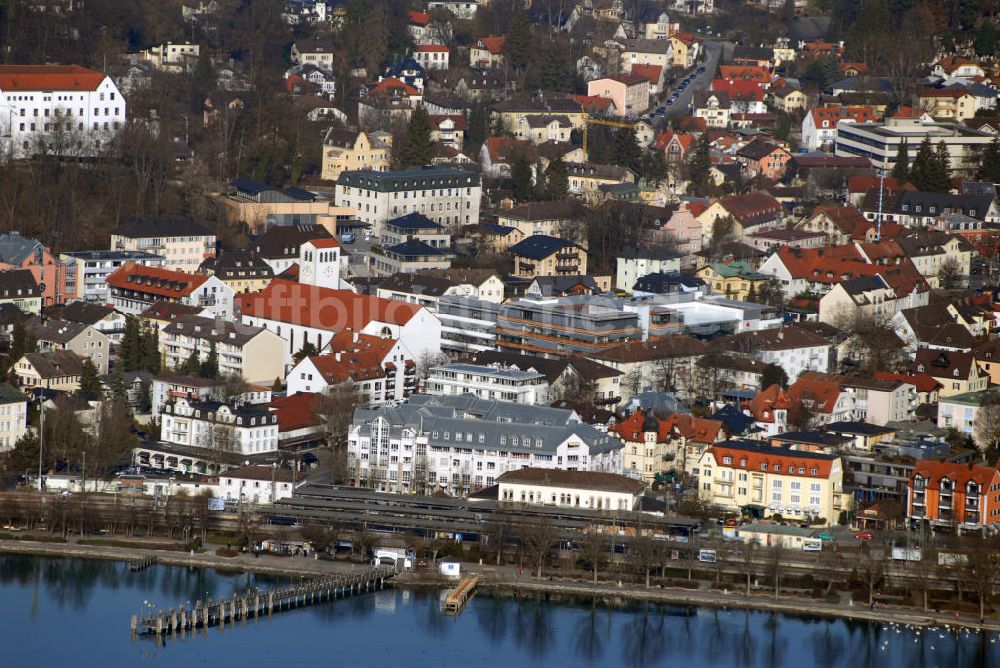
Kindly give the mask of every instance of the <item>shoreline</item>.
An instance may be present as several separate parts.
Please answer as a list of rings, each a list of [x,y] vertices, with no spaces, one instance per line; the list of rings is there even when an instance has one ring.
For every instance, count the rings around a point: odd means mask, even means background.
[[[562,599],[587,599],[608,607],[623,607],[630,603],[648,602],[697,608],[718,609],[742,609],[830,619],[837,618],[870,623],[899,624],[924,628],[934,626],[994,632],[1000,632],[1000,619],[980,624],[977,619],[965,617],[958,619],[944,614],[905,608],[880,606],[873,611],[862,606],[846,606],[799,598],[776,599],[754,595],[748,597],[737,591],[730,593],[700,589],[622,585],[552,579],[508,578],[496,568],[463,563],[464,573],[480,575],[479,589],[492,596],[517,598],[528,596],[555,601]],[[234,558],[221,557],[211,552],[193,555],[165,550],[11,540],[0,540],[0,554],[127,561],[150,556],[156,557],[156,564],[252,573],[294,578],[315,577],[358,570],[355,564],[301,557],[253,556],[243,554]],[[449,588],[457,581],[431,573],[426,575],[403,574],[391,581],[392,586],[403,589]]]

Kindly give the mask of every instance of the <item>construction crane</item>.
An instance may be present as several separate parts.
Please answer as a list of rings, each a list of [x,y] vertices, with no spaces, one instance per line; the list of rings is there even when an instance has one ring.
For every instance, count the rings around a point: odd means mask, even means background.
[[[590,125],[599,125],[620,128],[627,128],[634,129],[635,123],[593,117],[588,114],[584,116],[584,122],[582,144],[582,148],[585,160],[589,160],[588,145],[588,129]]]

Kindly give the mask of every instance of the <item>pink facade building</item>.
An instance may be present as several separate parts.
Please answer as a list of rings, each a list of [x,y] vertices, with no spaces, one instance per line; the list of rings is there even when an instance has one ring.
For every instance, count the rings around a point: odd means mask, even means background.
[[[42,306],[48,306],[63,303],[66,298],[66,277],[65,266],[40,241],[22,236],[18,230],[0,234],[0,272],[16,269],[29,269],[42,290]]]

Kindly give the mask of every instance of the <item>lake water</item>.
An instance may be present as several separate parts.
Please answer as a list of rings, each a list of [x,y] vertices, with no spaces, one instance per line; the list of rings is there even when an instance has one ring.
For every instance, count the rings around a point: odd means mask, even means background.
[[[1000,667],[1000,645],[995,634],[952,633],[942,630],[917,633],[907,629],[743,611],[689,610],[654,606],[614,611],[589,604],[574,606],[476,596],[458,619],[441,614],[437,594],[390,590],[293,611],[165,641],[129,638],[128,621],[147,602],[165,609],[205,596],[228,596],[237,589],[274,586],[275,579],[158,565],[138,574],[129,572],[125,563],[7,556],[0,559],[0,667],[115,666],[281,666],[346,665],[354,668],[443,666],[525,668],[533,666],[722,667],[914,667],[941,668]]]

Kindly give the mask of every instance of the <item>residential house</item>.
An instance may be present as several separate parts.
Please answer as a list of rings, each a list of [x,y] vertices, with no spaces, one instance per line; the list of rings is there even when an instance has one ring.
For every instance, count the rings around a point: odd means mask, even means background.
[[[110,249],[114,251],[144,251],[165,257],[165,268],[170,270],[195,272],[204,260],[216,255],[216,234],[203,225],[189,218],[135,220],[121,225],[111,231]]]
[[[714,222],[731,217],[733,222],[733,235],[737,240],[742,238],[747,234],[781,226],[785,217],[785,209],[779,201],[766,192],[754,192],[743,195],[734,195],[726,196],[712,202],[697,218],[701,222],[703,243],[712,238]]]
[[[808,108],[809,98],[804,92],[787,85],[770,91],[770,101],[773,106],[780,111],[786,114],[792,114],[799,111],[803,111]]]
[[[100,375],[107,374],[109,369],[110,347],[110,339],[106,334],[89,325],[64,320],[50,319],[30,318],[25,321],[25,330],[35,339],[38,352],[47,352],[55,350],[72,352],[83,358],[89,358]]]
[[[239,402],[227,403],[211,400],[199,400],[182,397],[177,398],[161,407],[161,438],[164,443],[197,448],[207,451],[229,452],[242,456],[276,452],[278,448],[278,424],[277,415],[267,407]]]
[[[715,293],[725,295],[727,299],[753,302],[765,291],[771,280],[770,276],[761,273],[754,270],[751,264],[745,261],[734,261],[729,263],[715,262],[708,264],[697,271],[698,277],[705,281],[709,288]]]
[[[46,315],[52,319],[61,320],[89,326],[106,335],[112,344],[120,343],[125,326],[126,319],[124,315],[114,310],[111,306],[94,304],[83,301],[74,301],[60,308],[53,308],[46,311]]]
[[[435,313],[441,297],[454,296],[467,297],[499,304],[504,300],[505,285],[495,271],[486,269],[450,269],[421,271],[413,273],[400,273],[389,277],[379,283],[377,289],[377,296],[384,299],[391,299],[420,305]]]
[[[635,183],[635,174],[628,169],[617,165],[608,165],[585,162],[581,163],[568,162],[566,166],[570,193],[581,197],[592,202],[600,198],[601,186]]]
[[[413,56],[417,63],[425,70],[448,70],[450,51],[447,46],[439,44],[423,44],[417,46],[414,51]]]
[[[297,474],[291,469],[258,464],[250,464],[239,467],[230,468],[219,474],[218,490],[220,495],[228,502],[245,507],[246,504],[259,505],[270,505],[282,500],[291,498],[295,487]]]
[[[996,399],[995,392],[987,390],[952,395],[939,399],[936,424],[941,429],[953,429],[974,439],[974,429],[981,408]]]
[[[964,532],[980,533],[984,535],[995,528],[1000,519],[1000,503],[995,492],[1000,486],[1000,472],[994,467],[973,464],[920,460],[916,464],[908,486],[906,504],[906,517],[912,523],[934,529],[955,530],[958,535]]]
[[[978,107],[975,95],[960,86],[953,88],[922,88],[916,92],[918,108],[939,120],[954,120],[963,121],[974,117]]]
[[[756,139],[737,150],[735,155],[738,163],[742,165],[744,174],[749,178],[761,177],[770,180],[779,180],[784,176],[786,168],[792,156],[786,148],[762,139]]]
[[[158,339],[160,351],[165,367],[177,369],[193,357],[204,363],[214,353],[220,375],[241,377],[252,383],[270,383],[284,376],[282,357],[284,343],[280,337],[268,330],[223,319],[191,315],[179,317],[163,327]]]
[[[564,200],[552,202],[531,202],[497,212],[497,225],[518,229],[524,237],[539,235],[555,237],[573,237],[568,232],[580,224],[584,214],[582,206],[576,200]]]
[[[852,329],[855,323],[887,321],[899,310],[899,300],[894,291],[881,276],[876,274],[872,276],[861,276],[836,283],[819,301],[819,320],[845,329]]]
[[[716,506],[737,512],[748,506],[756,506],[763,512],[789,518],[820,520],[828,526],[839,523],[841,513],[851,510],[851,495],[844,490],[842,462],[838,456],[779,448],[750,441],[729,441],[724,444],[709,446],[699,463],[699,498]]]
[[[826,150],[833,148],[838,133],[838,123],[869,123],[877,120],[877,115],[871,107],[863,106],[838,106],[818,106],[809,111],[803,118],[801,128],[801,146],[809,151]]]
[[[635,39],[623,41],[623,49],[619,58],[620,69],[626,70],[637,64],[642,65],[652,65],[661,67],[664,72],[670,70],[674,63],[673,50],[673,39]],[[623,112],[623,108],[616,104],[619,114]]]
[[[161,300],[206,308],[219,317],[229,317],[233,312],[233,289],[217,277],[127,263],[106,278],[110,289],[112,305],[122,313],[137,315],[154,303]]]
[[[0,452],[8,452],[14,449],[19,440],[26,434],[28,427],[28,397],[8,383],[0,383]]]
[[[56,257],[39,241],[22,236],[18,230],[0,234],[0,272],[14,270],[29,270],[42,291],[43,307],[62,303],[67,299],[66,286],[66,269],[64,264]]]
[[[568,240],[544,235],[533,235],[514,245],[508,250],[514,259],[514,275],[532,279],[537,276],[581,275],[587,273],[587,253],[585,249]]]
[[[431,115],[429,118],[431,125],[431,136],[432,140],[444,146],[452,147],[460,152],[464,144],[464,134],[467,129],[467,121],[465,117],[461,115],[449,115],[445,116],[437,115]]]
[[[499,68],[504,61],[503,52],[505,36],[490,36],[479,38],[469,50],[470,66],[474,69],[486,69],[491,70]]]
[[[26,269],[0,271],[0,305],[11,304],[15,306],[23,312],[37,315],[41,313],[42,303],[42,290],[30,270]]]
[[[624,117],[635,117],[641,115],[649,108],[650,83],[648,79],[640,75],[622,73],[589,81],[587,92],[588,96],[600,96],[613,100],[616,108]]]
[[[915,359],[910,368],[910,373],[921,374],[926,373],[942,385],[939,396],[943,397],[985,390],[989,382],[989,376],[981,371],[972,352],[963,352],[939,350],[925,348],[916,350]]]
[[[82,358],[71,351],[63,350],[53,350],[49,352],[26,353],[13,364],[13,372],[20,387],[27,389],[41,388],[65,392],[73,392],[79,389],[80,379],[83,369]]]
[[[713,350],[754,358],[766,364],[775,364],[782,367],[789,379],[794,380],[804,371],[828,371],[831,343],[823,337],[797,325],[792,325],[771,329],[742,332],[738,334],[713,341]]]
[[[262,258],[254,252],[248,250],[224,251],[218,256],[205,261],[200,269],[201,273],[218,278],[232,289],[235,293],[256,291],[262,289],[273,279],[274,273],[270,265]]]
[[[107,304],[110,300],[110,292],[106,281],[107,275],[129,262],[156,267],[164,266],[165,260],[163,256],[141,251],[90,250],[61,253],[59,262],[64,266],[65,290],[65,301],[80,300],[96,304]]]
[[[704,119],[708,128],[723,129],[729,127],[732,104],[728,93],[722,92],[696,90],[692,97],[691,107],[694,118]]]
[[[696,381],[696,362],[707,350],[707,344],[691,336],[677,335],[675,336],[651,337],[644,341],[631,341],[588,354],[588,358],[617,370],[622,373],[621,386],[622,402],[629,402],[634,395],[652,388],[669,389],[681,397],[688,398],[693,395]]]
[[[387,171],[390,163],[390,147],[384,143],[371,137],[366,133],[331,127],[324,136],[323,145],[321,179],[335,182],[343,171],[367,169],[378,171]]]
[[[688,32],[676,32],[670,36],[672,57],[672,66],[676,68],[687,69],[693,68],[701,51],[701,39]]]
[[[329,39],[318,36],[312,41],[307,40],[294,42],[290,49],[290,60],[293,65],[313,65],[322,70],[334,71],[336,45]]]
[[[332,239],[332,235],[323,225],[315,224],[301,224],[296,224],[271,227],[256,239],[253,248],[253,252],[270,266],[274,275],[277,276],[288,270],[291,266],[298,263],[301,257],[301,246],[310,241]]]
[[[683,256],[669,247],[650,244],[633,246],[622,249],[616,256],[616,265],[615,289],[630,293],[638,279],[651,273],[664,273],[679,272],[681,268],[681,260]]]

